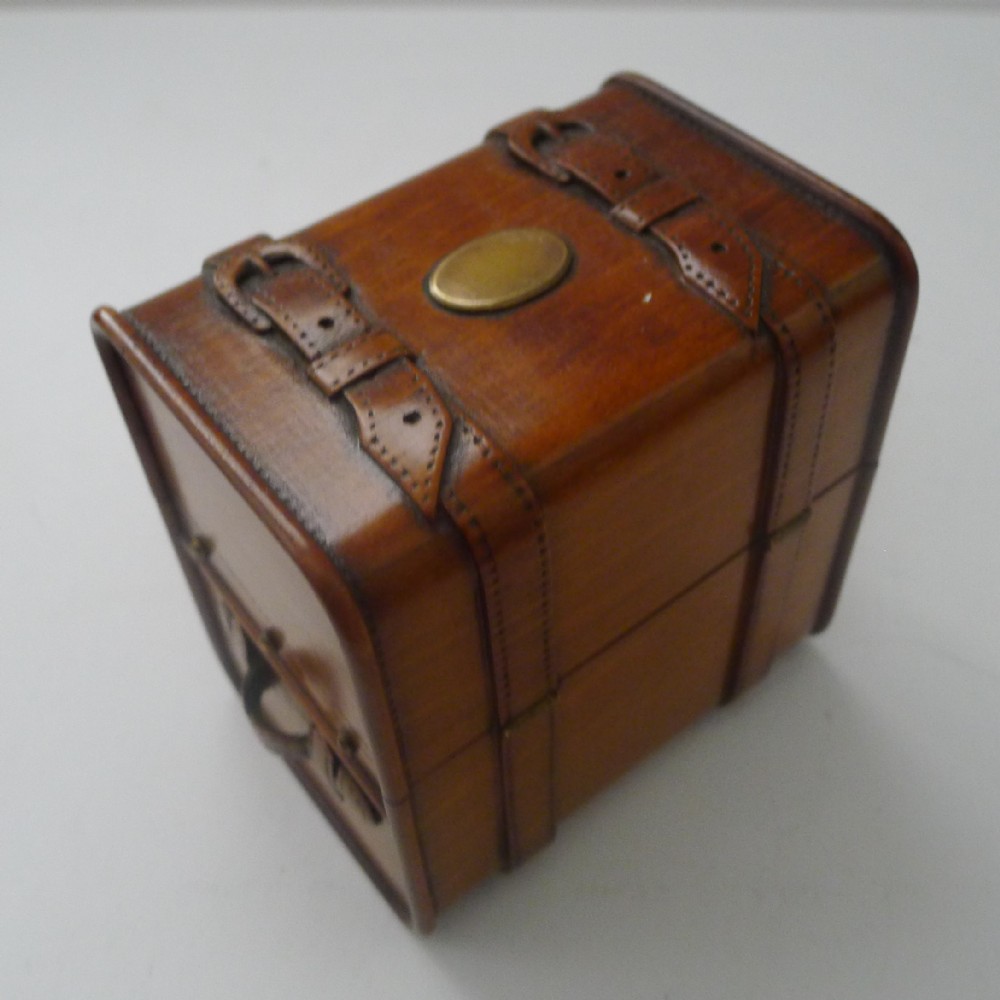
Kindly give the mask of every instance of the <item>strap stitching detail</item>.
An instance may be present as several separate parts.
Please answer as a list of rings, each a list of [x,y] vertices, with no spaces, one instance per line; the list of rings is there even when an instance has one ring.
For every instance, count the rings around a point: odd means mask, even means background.
[[[323,385],[331,392],[339,388],[343,384],[349,384],[355,375],[359,375],[372,365],[376,364],[386,358],[390,352],[383,351],[375,355],[364,358],[360,363],[350,368],[342,375]],[[314,370],[314,374],[318,374],[326,365],[321,365]]]
[[[349,384],[359,377],[370,367],[386,359],[405,355],[408,348],[386,331],[373,331],[369,329],[357,336],[322,355],[311,366],[309,372],[314,381],[329,394],[335,393],[341,386]],[[382,333],[392,338],[393,342],[376,354],[363,357],[345,372],[328,382],[321,380],[322,372],[337,360],[365,343],[376,339]]]
[[[458,496],[452,487],[448,489],[445,500],[455,505],[456,509],[453,513],[474,532],[476,543],[480,549],[488,570],[492,612],[487,615],[488,620],[495,621],[494,629],[502,661],[500,675],[500,683],[503,706],[502,718],[509,718],[511,701],[509,657],[499,569],[494,552],[481,523],[472,511]],[[463,426],[463,433],[467,431]]]
[[[314,334],[310,333],[289,311],[281,306],[271,295],[264,291],[256,291],[255,298],[266,303],[272,307],[295,334],[297,339],[305,349],[304,353],[315,354],[319,351],[319,345]]]
[[[554,688],[551,662],[550,639],[550,612],[548,550],[546,533],[541,508],[533,493],[513,469],[504,465],[480,431],[470,429],[468,422],[462,421],[462,435],[472,437],[472,441],[517,497],[525,511],[531,513],[540,567],[540,583],[542,606],[543,668],[545,672],[547,688],[550,692]]]
[[[771,515],[781,508],[788,475],[792,446],[796,433],[801,384],[801,357],[796,343],[786,323],[775,316],[770,310],[767,316],[775,330],[781,335],[791,361],[791,384],[786,396],[788,409],[779,478],[772,503]]]
[[[321,356],[313,365],[313,370],[318,373],[335,360],[342,355],[372,337],[372,332],[368,330],[364,332],[348,341],[347,341]]]
[[[229,306],[246,322],[255,328],[260,324],[255,311],[238,292],[227,288],[219,289],[217,285],[217,291],[219,291]]]
[[[398,474],[403,481],[404,488],[416,499],[422,508],[429,507],[434,476],[428,474],[422,481],[405,466],[401,465],[401,455],[391,451],[382,443],[378,433],[378,416],[368,388],[361,387],[359,395],[368,417],[369,442],[372,446],[379,445],[379,453]],[[420,375],[415,371],[411,379],[418,387],[422,395],[426,406],[430,409],[432,417],[436,417],[434,438],[425,468],[425,472],[432,473],[441,447],[444,424],[440,409],[435,403]]]
[[[773,266],[810,296],[812,303],[820,315],[824,328],[828,331],[827,344],[828,357],[821,413],[811,454],[807,486],[807,504],[811,499],[820,450],[825,433],[837,359],[837,344],[836,329],[831,310],[823,292],[784,262],[774,258]],[[779,327],[790,346],[794,361],[796,382],[792,403],[795,408],[799,402],[801,375],[801,357],[797,344],[786,323],[776,319],[772,309],[769,314],[770,321]],[[780,511],[795,427],[795,415],[793,411],[782,459],[782,479],[777,488],[773,505],[773,512]]]

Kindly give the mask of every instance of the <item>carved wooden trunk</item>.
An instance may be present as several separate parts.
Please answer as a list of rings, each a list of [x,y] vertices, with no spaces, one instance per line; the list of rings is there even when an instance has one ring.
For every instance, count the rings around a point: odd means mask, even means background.
[[[208,630],[261,735],[288,763],[401,916],[425,931],[441,909],[488,874],[519,863],[553,838],[556,822],[689,722],[760,678],[778,652],[829,621],[871,481],[915,305],[917,272],[905,243],[881,217],[842,192],[652,83],[624,75],[567,111],[528,113],[493,130],[480,148],[280,242],[259,236],[208,259],[202,276],[122,314],[103,308],[94,317],[99,347]]]

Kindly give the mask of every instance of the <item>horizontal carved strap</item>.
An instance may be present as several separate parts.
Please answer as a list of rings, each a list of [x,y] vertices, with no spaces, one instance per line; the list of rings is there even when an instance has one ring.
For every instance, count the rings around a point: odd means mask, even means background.
[[[308,269],[298,269],[273,273],[252,294],[252,303],[268,316],[310,362],[331,350],[342,339],[355,336],[366,328],[365,321],[346,300],[332,289],[318,272]]]
[[[543,174],[560,183],[566,183],[572,179],[572,174],[540,148],[547,141],[557,140],[565,135],[593,131],[592,125],[562,114],[543,109],[535,109],[495,127],[489,132],[489,137],[503,137],[507,142],[510,152],[519,159]]]
[[[279,329],[310,362],[314,361],[341,343],[362,333],[369,325],[347,298],[348,286],[346,279],[319,250],[297,241],[273,241],[266,237],[256,237],[206,261],[206,275],[219,296],[259,334]]]
[[[700,198],[685,182],[669,176],[622,137],[599,131],[591,123],[551,112],[533,112],[493,129],[491,135],[505,137],[511,154],[561,184],[575,179],[609,203],[610,216],[634,232],[647,231],[675,254],[684,281],[703,293],[752,331],[757,327],[761,273],[760,255],[747,234],[733,221],[724,221],[703,202],[698,212],[677,217],[676,212]]]
[[[275,266],[290,262],[296,262],[314,271],[323,278],[331,291],[343,294],[347,289],[347,281],[318,250],[295,241],[273,241],[264,234],[243,242],[228,250],[209,258],[205,263],[206,277],[210,278],[216,291],[229,306],[258,332],[267,332],[275,321],[244,292],[243,283],[257,275],[273,275]]]
[[[552,159],[573,176],[612,203],[616,203],[630,196],[656,178],[658,173],[649,163],[635,152],[629,144],[614,136],[597,133],[582,133],[571,140],[554,146],[551,153]]]

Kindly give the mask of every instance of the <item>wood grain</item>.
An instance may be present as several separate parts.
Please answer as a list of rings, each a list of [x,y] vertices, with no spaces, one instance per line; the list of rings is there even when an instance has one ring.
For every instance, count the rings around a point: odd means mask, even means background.
[[[314,732],[314,756],[293,768],[398,911],[418,929],[429,930],[438,911],[491,873],[519,862],[548,841],[560,819],[692,720],[762,676],[776,655],[831,615],[877,456],[915,305],[917,274],[905,243],[882,218],[835,188],[647,80],[622,76],[562,113],[534,112],[501,126],[477,149],[275,244],[261,236],[212,258],[204,275],[122,314],[100,310],[94,324],[101,351],[195,596],[224,663],[239,684],[239,642],[280,632],[279,679]],[[572,246],[573,266],[552,290],[515,308],[470,315],[443,309],[426,294],[426,276],[451,250],[497,229],[541,226]],[[346,775],[363,789],[360,801],[344,794]]]

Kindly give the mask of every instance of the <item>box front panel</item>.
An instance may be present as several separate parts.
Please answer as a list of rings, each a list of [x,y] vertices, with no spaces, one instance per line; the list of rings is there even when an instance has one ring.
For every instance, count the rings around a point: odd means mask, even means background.
[[[192,560],[209,598],[209,609],[232,681],[245,692],[251,671],[269,676],[254,706],[256,723],[283,753],[290,748],[289,764],[388,899],[407,920],[420,917],[412,912],[414,871],[409,871],[404,847],[407,803],[391,800],[383,778],[384,768],[364,703],[349,666],[345,644],[328,613],[295,562],[155,392],[131,371],[127,377],[186,536],[179,540],[183,559],[190,540],[194,540]]]

